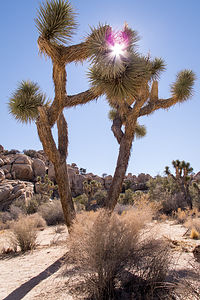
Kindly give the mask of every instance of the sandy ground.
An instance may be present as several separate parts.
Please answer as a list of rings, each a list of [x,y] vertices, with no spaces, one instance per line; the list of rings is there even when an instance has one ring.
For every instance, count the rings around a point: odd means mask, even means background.
[[[12,256],[5,256],[0,259],[0,299],[7,300],[33,299],[64,300],[76,300],[67,291],[67,284],[70,274],[64,277],[63,276],[63,267],[62,262],[67,251],[67,231],[64,227],[62,233],[55,233],[55,227],[49,227],[38,233],[38,246],[34,251],[24,254]],[[167,239],[179,241],[174,246],[175,267],[179,271],[181,276],[185,276],[191,269],[190,263],[195,264],[199,267],[199,263],[195,262],[193,257],[192,250],[194,246],[200,244],[200,240],[197,241],[185,238],[184,233],[186,232],[186,228],[181,225],[175,225],[170,221],[166,221],[162,223],[157,223],[155,222],[150,224],[150,231],[157,236],[163,236]],[[1,246],[6,244],[6,231],[0,233],[0,244]]]

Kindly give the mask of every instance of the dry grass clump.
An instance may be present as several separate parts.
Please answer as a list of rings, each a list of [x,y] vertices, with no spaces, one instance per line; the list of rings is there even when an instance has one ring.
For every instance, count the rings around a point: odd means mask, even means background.
[[[145,219],[145,213],[142,218],[142,211],[133,209],[126,212],[120,216],[114,213],[111,215],[107,212],[103,210],[96,212],[83,213],[78,216],[76,221],[73,226],[69,241],[70,250],[68,255],[71,259],[81,270],[84,282],[84,288],[91,299],[105,300],[108,299],[125,299],[127,294],[132,299],[153,299],[153,297],[161,292],[160,287],[164,281],[170,265],[171,256],[167,244],[162,241],[146,237],[142,240],[141,232],[149,218]]]
[[[184,223],[184,227],[185,226],[190,229],[194,228],[196,231],[200,233],[200,218],[190,218]]]
[[[199,239],[200,235],[198,231],[194,228],[191,229],[190,238],[195,239]]]
[[[184,210],[183,210],[180,208],[178,208],[178,210],[173,212],[173,216],[176,221],[178,224],[182,224],[186,223],[186,221],[193,219],[191,218],[196,218],[200,217],[200,213],[197,208],[190,209],[188,208]]]
[[[52,200],[51,202],[45,203],[40,206],[38,212],[43,218],[46,222],[48,226],[52,225],[56,225],[62,223],[64,223],[64,219],[62,207],[60,200]]]
[[[12,223],[11,227],[13,234],[13,242],[15,241],[20,248],[22,252],[23,252],[34,249],[36,246],[37,231],[36,230],[37,224],[36,219],[28,216],[24,216],[26,217],[21,217],[16,221]]]

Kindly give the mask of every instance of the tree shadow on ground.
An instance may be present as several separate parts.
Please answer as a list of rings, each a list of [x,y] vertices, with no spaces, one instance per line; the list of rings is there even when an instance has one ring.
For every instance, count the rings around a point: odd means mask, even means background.
[[[60,269],[65,258],[66,258],[66,254],[65,253],[62,257],[57,260],[47,268],[36,276],[32,278],[23,284],[12,292],[6,297],[2,300],[20,300],[27,294],[37,285],[42,281],[49,277]]]

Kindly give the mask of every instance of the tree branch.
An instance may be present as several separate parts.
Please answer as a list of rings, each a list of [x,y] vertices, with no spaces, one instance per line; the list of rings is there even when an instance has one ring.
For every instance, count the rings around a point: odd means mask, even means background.
[[[40,36],[38,39],[38,44],[40,52],[48,55],[52,60],[54,62],[60,63],[61,61],[62,56],[61,55],[61,47],[53,44],[51,42]]]
[[[112,127],[111,128],[115,137],[117,140],[120,145],[120,141],[121,142],[123,135],[124,137],[124,134],[122,130],[121,129],[122,125],[122,121],[118,113],[117,113],[113,121]]]
[[[89,89],[84,92],[79,93],[75,95],[70,95],[66,96],[65,101],[65,107],[70,107],[75,106],[81,104],[85,104],[89,102],[89,101],[96,100],[104,93],[98,93],[100,94],[95,93],[90,89]]]
[[[54,141],[48,119],[46,111],[44,107],[40,106],[38,109],[39,113],[39,117],[37,121],[36,122],[37,127],[40,140],[41,141],[45,152],[48,156],[52,163],[54,163],[59,160],[58,156],[59,154]]]
[[[58,101],[57,103],[56,97],[48,110],[48,117],[50,126],[52,127],[55,123],[59,116],[59,115],[65,107],[74,107],[77,105],[85,104],[91,101],[96,100],[102,95],[100,94],[98,95],[94,93],[90,88],[89,90],[73,95],[65,95],[65,100],[62,105],[63,106],[58,106]]]
[[[87,47],[87,42],[83,42],[83,43],[78,44],[66,47],[62,47],[62,62],[65,63],[78,62],[86,60],[89,56],[88,50]]]
[[[154,103],[150,103],[140,109],[139,117],[141,116],[148,115],[157,110],[161,108],[166,109],[170,107],[178,102],[178,100],[179,99],[171,97],[173,98],[164,99],[160,99]]]

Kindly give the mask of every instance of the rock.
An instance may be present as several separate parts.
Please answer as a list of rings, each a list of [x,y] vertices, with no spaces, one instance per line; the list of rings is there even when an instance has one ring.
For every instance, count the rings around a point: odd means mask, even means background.
[[[53,164],[50,162],[48,169],[48,176],[51,181],[55,182],[55,172]]]
[[[46,173],[46,169],[45,164],[41,159],[37,158],[33,160],[32,166],[35,178],[37,178],[37,176],[39,176],[44,177]]]
[[[34,192],[34,186],[32,183],[28,182],[24,182],[17,180],[6,180],[2,183],[0,183],[0,210],[7,210],[12,203],[17,200],[23,201],[24,204],[28,203],[29,199],[33,196]]]
[[[6,179],[12,179],[12,175],[9,173],[8,172],[5,176]]]
[[[0,168],[5,171],[3,172],[6,174],[11,172],[11,165],[10,164],[6,165],[8,164],[4,165]]]
[[[31,165],[27,164],[16,164],[14,163],[12,167],[12,173],[11,173],[14,179],[24,180],[29,181],[29,180],[32,181],[34,177],[33,171]]]
[[[5,181],[5,175],[3,170],[1,168],[0,170],[0,181],[1,183],[4,179]]]
[[[22,154],[17,154],[15,159],[14,162],[16,164],[26,164],[31,165],[32,163],[32,162],[31,158],[26,155]]]
[[[197,261],[198,262],[200,263],[200,245],[198,245],[194,248],[193,253],[193,254],[195,258]]]
[[[0,158],[0,167],[4,165],[4,163],[3,159]]]
[[[1,144],[0,147],[0,152],[4,152],[4,148]]]
[[[7,200],[10,198],[12,191],[12,185],[10,184],[0,184],[0,210],[7,209],[10,204],[10,201]]]

